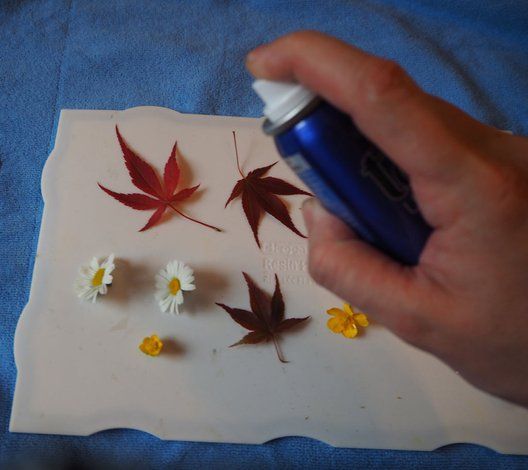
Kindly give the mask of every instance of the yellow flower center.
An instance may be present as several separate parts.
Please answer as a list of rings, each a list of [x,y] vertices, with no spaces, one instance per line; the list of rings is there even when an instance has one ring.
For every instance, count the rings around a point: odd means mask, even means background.
[[[105,275],[105,270],[104,268],[100,268],[95,274],[92,280],[92,286],[97,287],[101,285],[103,281],[104,273]]]
[[[180,282],[178,278],[172,278],[172,279],[169,283],[168,287],[171,295],[173,295],[173,296],[177,294],[181,287]]]

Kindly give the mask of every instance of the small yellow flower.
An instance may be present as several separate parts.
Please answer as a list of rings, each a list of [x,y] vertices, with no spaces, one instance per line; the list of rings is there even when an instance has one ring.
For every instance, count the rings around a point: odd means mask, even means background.
[[[369,324],[366,314],[357,309],[354,309],[350,304],[345,303],[342,310],[338,308],[332,308],[326,311],[328,314],[332,316],[327,323],[328,328],[333,332],[337,334],[341,334],[347,338],[353,338],[357,336],[358,332],[358,325],[366,328]]]
[[[157,335],[154,334],[149,337],[145,337],[142,342],[139,346],[139,349],[144,353],[151,356],[158,356],[163,348],[163,343]]]

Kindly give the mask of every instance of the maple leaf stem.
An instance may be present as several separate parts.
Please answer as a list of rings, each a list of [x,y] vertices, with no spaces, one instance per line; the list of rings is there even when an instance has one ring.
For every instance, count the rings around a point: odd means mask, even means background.
[[[245,176],[242,171],[240,166],[239,159],[238,149],[237,147],[236,134],[234,130],[232,131],[234,143],[235,148],[236,160],[238,170],[243,179]]]
[[[218,232],[222,232],[222,229],[219,228],[193,218],[187,215],[181,211],[171,204],[167,205],[174,210],[177,213],[183,217],[191,221],[199,224],[212,229]]]
[[[275,334],[274,335],[273,333],[272,338],[275,348],[279,361],[283,363],[287,363],[290,361],[287,361],[284,357],[281,349]]]

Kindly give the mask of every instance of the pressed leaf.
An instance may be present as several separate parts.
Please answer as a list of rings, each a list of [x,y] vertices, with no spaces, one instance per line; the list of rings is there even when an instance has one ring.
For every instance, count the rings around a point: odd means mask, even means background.
[[[163,193],[161,185],[157,175],[152,167],[134,152],[130,149],[120,133],[117,124],[116,127],[116,133],[122,150],[126,165],[133,183],[137,188],[147,193],[157,197],[162,197]]]
[[[170,156],[166,163],[164,171],[164,175],[165,195],[167,199],[170,199],[174,192],[177,186],[179,180],[180,174],[180,170],[176,160],[176,155],[177,145],[175,142]]]
[[[128,194],[118,193],[108,189],[103,186],[99,183],[99,187],[108,194],[123,204],[137,210],[149,210],[158,208],[163,203],[156,199],[150,197],[143,194],[137,193]]]
[[[166,209],[166,208],[165,204],[156,210],[149,219],[146,225],[138,231],[142,232],[147,230],[158,223],[163,215]]]
[[[221,229],[193,218],[184,213],[177,205],[192,195],[200,185],[183,189],[175,194],[180,177],[180,169],[177,162],[177,144],[175,143],[165,165],[162,186],[153,168],[133,151],[129,147],[116,126],[116,134],[122,150],[124,159],[132,181],[135,186],[149,195],[136,193],[131,194],[117,193],[99,184],[100,188],[106,193],[123,204],[137,210],[155,210],[154,212],[140,232],[145,231],[154,226],[160,221],[166,209],[170,208],[176,213],[184,218],[217,231],[221,231]]]
[[[279,178],[268,176],[264,177],[277,162],[266,166],[255,169],[244,175],[240,167],[239,157],[235,133],[233,130],[233,135],[237,166],[239,172],[242,178],[236,183],[225,205],[225,208],[232,201],[241,196],[243,209],[257,244],[260,249],[260,242],[258,234],[259,225],[262,212],[268,213],[288,228],[301,237],[306,238],[295,226],[289,214],[288,209],[281,199],[276,195],[303,195],[312,196],[311,194]]]
[[[253,185],[252,190],[255,194],[254,198],[264,211],[266,211],[280,222],[302,238],[306,238],[295,226],[292,221],[286,206],[278,197],[271,193],[267,192],[257,185]]]
[[[300,189],[289,183],[281,179],[269,176],[261,179],[261,185],[270,192],[279,195],[299,195],[314,196],[310,193]]]
[[[244,277],[248,288],[250,302],[250,306],[252,311],[265,325],[269,325],[270,312],[270,308],[269,299],[265,292],[256,285],[252,279],[247,273],[243,272]]]
[[[259,178],[266,174],[273,167],[279,162],[277,161],[270,165],[258,168],[253,170],[248,173],[247,178]]]
[[[288,362],[283,357],[280,346],[278,342],[278,334],[286,331],[308,320],[311,317],[284,319],[284,312],[285,308],[278,278],[275,274],[275,289],[271,301],[268,296],[252,279],[247,273],[242,273],[245,279],[248,290],[251,310],[230,307],[222,303],[217,303],[217,305],[225,310],[234,321],[250,332],[241,339],[230,347],[246,344],[256,344],[271,340],[273,343],[279,360],[284,363]]]
[[[249,191],[245,191],[242,195],[242,204],[244,211],[246,217],[252,230],[255,240],[260,249],[260,241],[258,237],[258,228],[260,221],[262,211],[260,206],[254,197],[251,197]]]
[[[225,205],[225,207],[234,199],[238,197],[241,194],[243,187],[244,180],[239,180],[236,184],[233,189],[232,192]]]
[[[244,336],[242,339],[228,347],[232,347],[244,344],[254,344],[261,343],[261,342],[269,340],[269,336],[265,333],[258,331],[251,331],[251,332]]]
[[[220,303],[215,303],[222,308],[230,315],[232,319],[243,327],[249,330],[257,330],[262,329],[266,325],[251,311],[246,310],[228,307],[227,305]]]
[[[294,327],[304,322],[310,318],[309,315],[308,317],[298,318],[291,318],[283,320],[278,326],[276,330],[278,332],[282,332]]]
[[[200,185],[196,185],[196,186],[189,188],[184,189],[180,191],[173,196],[171,200],[174,201],[182,201],[192,196],[197,189],[198,189]]]
[[[274,327],[284,320],[285,307],[284,302],[280,288],[280,285],[278,279],[278,277],[275,273],[275,289],[271,301],[271,323]]]

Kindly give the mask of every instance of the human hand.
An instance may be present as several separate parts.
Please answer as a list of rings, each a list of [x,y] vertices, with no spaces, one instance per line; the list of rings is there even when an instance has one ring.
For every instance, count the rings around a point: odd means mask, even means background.
[[[268,45],[261,46],[248,54],[247,67],[258,78],[299,82],[351,116],[360,130],[408,174],[415,198],[423,215],[434,230],[425,247],[417,267],[402,266],[362,241],[341,221],[328,213],[315,200],[305,204],[304,214],[309,236],[309,263],[311,275],[317,282],[368,313],[404,340],[439,357],[476,386],[491,393],[528,407],[528,139],[509,135],[476,121],[454,106],[422,91],[397,64],[365,53],[334,38],[315,32],[300,32],[285,36]]]

